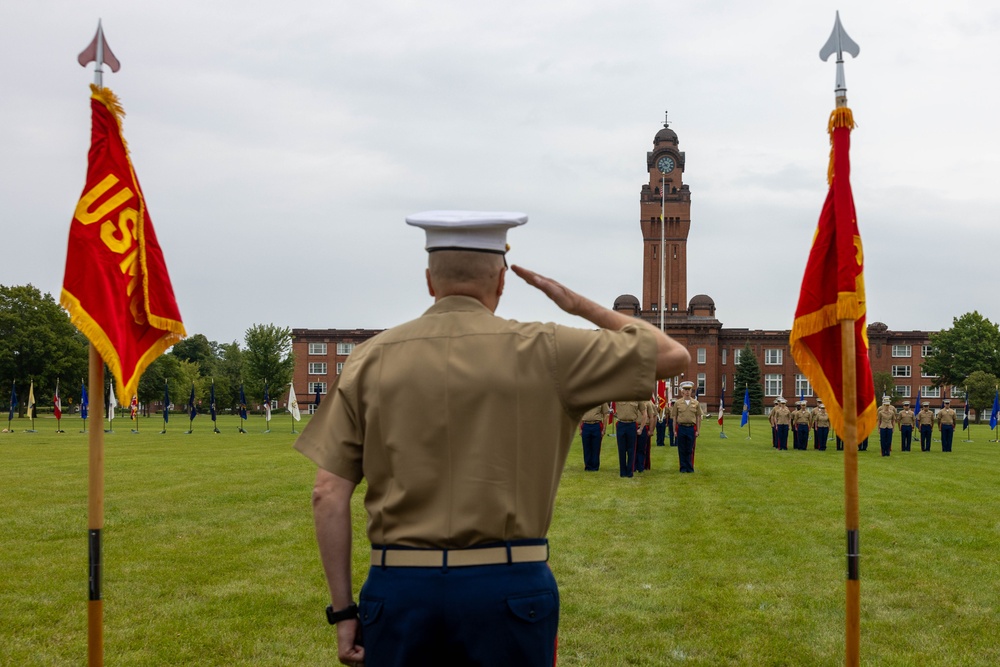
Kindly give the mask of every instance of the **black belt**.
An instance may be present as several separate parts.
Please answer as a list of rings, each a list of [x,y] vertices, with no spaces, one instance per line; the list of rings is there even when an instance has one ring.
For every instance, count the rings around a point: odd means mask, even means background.
[[[370,565],[378,567],[459,567],[548,561],[548,541],[540,544],[503,545],[478,548],[454,549],[395,549],[372,546]]]
[[[584,423],[591,424],[599,424],[603,423],[602,421],[598,420],[594,421],[584,421]]]

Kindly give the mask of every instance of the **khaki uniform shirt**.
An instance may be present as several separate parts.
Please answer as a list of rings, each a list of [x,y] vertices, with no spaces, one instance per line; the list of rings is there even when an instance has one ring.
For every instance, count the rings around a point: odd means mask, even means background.
[[[803,408],[796,411],[794,415],[793,423],[797,425],[809,425],[811,420],[810,414],[807,410]]]
[[[789,425],[790,423],[791,414],[788,408],[783,405],[773,408],[771,413],[774,417],[773,423],[777,425]]]
[[[519,323],[498,317],[475,298],[451,296],[440,299],[418,319],[388,330],[357,346],[344,366],[332,396],[327,397],[294,446],[325,470],[356,483],[366,478],[367,535],[372,543],[433,548],[461,548],[489,542],[545,537],[550,524],[556,492],[572,438],[586,409],[616,397],[639,399],[647,397],[655,379],[656,340],[653,332],[632,324],[619,331],[577,329],[548,323]]]
[[[584,422],[598,422],[603,423],[609,413],[609,409],[607,403],[601,403],[601,404],[587,411],[580,420]]]
[[[923,408],[917,415],[917,421],[919,426],[928,425],[933,425],[934,421],[934,415],[933,411],[928,408]]]
[[[620,422],[635,422],[639,421],[640,413],[640,401],[616,401],[616,419]]]
[[[812,425],[816,428],[829,428],[830,426],[829,414],[823,409],[817,409],[812,415]]]
[[[915,418],[915,414],[912,409],[906,408],[900,411],[897,418],[900,425],[914,426],[916,421]]]
[[[697,425],[700,415],[700,404],[696,399],[692,398],[688,400],[681,398],[676,401],[672,407],[672,415],[675,425]]]
[[[645,421],[645,425],[652,428],[655,424],[657,416],[657,411],[654,403],[650,400],[645,402],[641,405],[644,411]]]
[[[940,410],[937,417],[939,425],[956,425],[956,411],[949,407]]]
[[[877,427],[881,429],[884,428],[893,428],[895,424],[897,412],[894,406],[884,404],[877,409]]]

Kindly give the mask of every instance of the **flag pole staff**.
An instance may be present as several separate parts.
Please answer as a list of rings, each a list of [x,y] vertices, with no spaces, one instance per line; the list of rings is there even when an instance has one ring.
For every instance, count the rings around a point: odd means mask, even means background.
[[[857,451],[858,440],[857,425],[857,369],[854,318],[840,319],[841,339],[841,360],[843,395],[845,495],[845,522],[847,542],[846,617],[845,630],[845,666],[858,667],[860,663],[860,586],[859,509]],[[843,52],[847,52],[856,58],[860,50],[858,46],[844,31],[837,11],[831,36],[819,53],[821,59],[825,61],[833,54],[837,55],[836,66],[835,96],[837,108],[847,108]]]
[[[88,521],[89,586],[88,617],[88,664],[92,667],[103,665],[103,605],[101,588],[102,570],[101,535],[104,519],[104,430],[91,428],[88,436],[89,448]],[[96,62],[94,84],[99,88],[103,87],[103,66],[106,62],[114,73],[120,69],[120,63],[105,42],[102,26],[99,19],[96,35],[86,49],[80,53],[77,60],[84,68],[91,62]],[[104,380],[104,362],[98,351],[91,342],[89,349],[88,367],[90,395],[99,414],[103,414],[104,406],[103,384]]]

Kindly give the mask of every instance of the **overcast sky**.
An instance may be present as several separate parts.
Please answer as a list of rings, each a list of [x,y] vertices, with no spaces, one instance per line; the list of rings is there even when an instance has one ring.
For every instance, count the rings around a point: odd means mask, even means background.
[[[59,297],[69,222],[84,183],[90,124],[89,89],[94,73],[75,62],[102,20],[107,40],[123,67],[104,78],[126,109],[124,130],[187,330],[223,342],[239,339],[254,322],[313,328],[383,328],[413,318],[431,304],[423,282],[423,233],[404,224],[406,214],[439,207],[525,211],[530,223],[510,234],[510,261],[543,272],[608,306],[622,293],[641,295],[640,187],[648,180],[644,159],[666,111],[679,138],[692,198],[687,297],[708,293],[726,327],[790,329],[807,253],[827,187],[827,118],[834,104],[835,64],[818,59],[839,8],[844,28],[861,47],[860,58],[845,63],[849,102],[859,126],[852,135],[852,183],[866,255],[868,318],[899,330],[948,328],[954,317],[974,309],[1000,322],[995,276],[1000,250],[1000,90],[1000,4],[984,1],[865,2],[556,0],[342,2],[5,0],[0,3],[0,52],[5,71],[0,116],[0,285],[31,283]],[[498,314],[520,320],[550,320],[581,325],[511,275]]]

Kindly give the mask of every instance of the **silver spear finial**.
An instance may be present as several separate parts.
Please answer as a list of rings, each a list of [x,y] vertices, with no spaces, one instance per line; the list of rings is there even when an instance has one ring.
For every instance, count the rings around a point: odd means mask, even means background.
[[[842,25],[837,10],[833,30],[829,39],[819,53],[821,60],[826,61],[833,53],[837,54],[837,67],[835,92],[837,100],[837,106],[846,106],[846,85],[843,64],[843,53],[847,52],[853,57],[858,57],[860,50],[859,46],[848,36]]]
[[[96,62],[95,75],[95,85],[99,88],[103,87],[103,64],[107,63],[110,67],[112,72],[117,72],[120,68],[120,63],[111,50],[104,37],[103,30],[99,19],[98,28],[93,40],[84,51],[79,54],[78,61],[84,68],[91,62]]]

